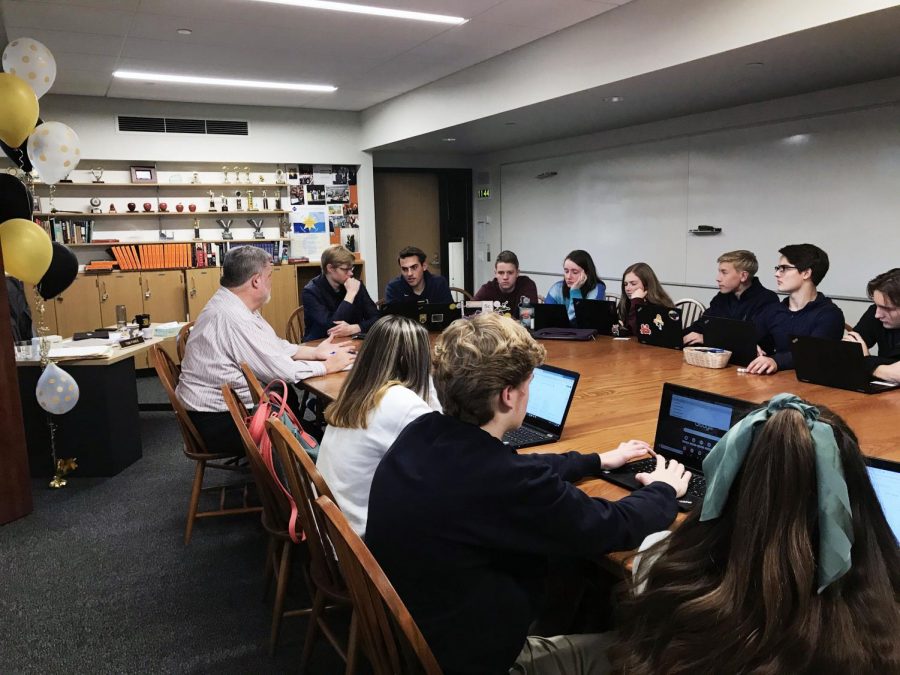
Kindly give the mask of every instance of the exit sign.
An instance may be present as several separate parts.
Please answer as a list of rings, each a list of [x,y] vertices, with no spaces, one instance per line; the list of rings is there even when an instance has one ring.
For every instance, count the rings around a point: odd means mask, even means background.
[[[488,186],[484,188],[479,188],[477,191],[477,199],[491,199],[491,190]]]

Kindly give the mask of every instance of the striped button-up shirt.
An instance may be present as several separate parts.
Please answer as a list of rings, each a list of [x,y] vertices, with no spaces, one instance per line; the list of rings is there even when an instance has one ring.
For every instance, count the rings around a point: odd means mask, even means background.
[[[298,346],[278,337],[271,326],[258,311],[251,311],[237,295],[223,287],[215,293],[198,316],[187,342],[180,380],[176,390],[178,397],[188,410],[207,412],[223,412],[227,410],[221,391],[222,384],[229,384],[248,407],[252,405],[249,389],[240,367],[241,362],[246,362],[254,374],[264,383],[277,379],[293,382],[327,373],[324,361],[305,361],[292,359]]]

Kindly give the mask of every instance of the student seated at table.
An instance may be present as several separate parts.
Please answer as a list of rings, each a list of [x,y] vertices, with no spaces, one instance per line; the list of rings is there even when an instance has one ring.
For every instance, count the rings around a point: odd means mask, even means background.
[[[566,306],[570,322],[574,327],[576,320],[573,299],[580,298],[603,300],[605,296],[606,284],[598,277],[594,263],[589,253],[583,250],[573,250],[566,257],[563,264],[563,279],[554,283],[549,290],[544,301],[547,304],[562,304]]]
[[[619,641],[609,652],[616,672],[640,674],[671,673],[781,673],[817,675],[827,673],[879,674],[900,672],[900,551],[872,487],[856,436],[836,414],[788,394],[780,394],[732,428],[703,461],[708,490],[703,504],[666,538],[658,536],[635,564],[634,590],[620,606]]]
[[[629,329],[633,335],[637,335],[637,308],[644,304],[658,305],[674,309],[675,304],[663,288],[652,268],[644,262],[639,262],[629,266],[623,273],[621,298],[619,304],[619,315],[620,323]]]
[[[825,295],[816,290],[830,268],[827,252],[812,244],[787,245],[779,251],[781,256],[775,268],[775,277],[778,291],[790,294],[780,303],[767,305],[755,320],[757,333],[760,337],[760,355],[747,366],[747,372],[755,374],[772,374],[780,370],[788,370],[794,368],[793,357],[790,347],[790,339],[794,336],[811,336],[841,340],[844,330],[844,317],[842,311]]]
[[[330,487],[340,508],[357,534],[365,536],[370,487],[373,474],[381,459],[405,427],[420,416],[441,409],[431,383],[431,350],[428,332],[421,324],[402,316],[385,316],[372,326],[359,352],[354,368],[344,382],[336,399],[325,411],[326,429],[320,446],[317,467]]]
[[[885,380],[900,382],[900,268],[894,268],[875,277],[867,286],[867,294],[875,302],[866,311],[853,329],[845,338],[860,343],[873,376]],[[868,352],[876,344],[878,348],[878,355],[873,355]]]
[[[309,281],[302,291],[305,331],[304,342],[329,336],[344,337],[366,331],[379,317],[378,310],[363,284],[354,277],[354,254],[342,246],[328,247],[321,255],[321,273]]]
[[[506,250],[501,252],[496,256],[494,278],[480,287],[473,297],[475,301],[492,301],[506,303],[513,318],[519,319],[519,305],[522,298],[528,298],[529,304],[534,305],[538,303],[538,294],[535,283],[530,278],[519,273],[519,260],[514,252]]]
[[[566,673],[592,672],[604,659],[600,645],[606,643],[605,636],[560,636],[553,638],[527,638],[550,555],[597,560],[610,551],[630,549],[652,531],[669,526],[676,515],[676,496],[684,493],[690,476],[678,462],[665,467],[660,458],[653,473],[639,475],[645,487],[616,502],[591,498],[571,483],[645,454],[650,446],[633,440],[603,454],[519,454],[501,442],[505,432],[518,428],[524,419],[534,367],[542,363],[546,351],[516,321],[493,314],[482,314],[450,324],[434,347],[434,383],[445,413],[426,414],[405,427],[375,471],[370,494],[366,542],[415,620],[445,673],[505,673],[516,664],[530,673],[540,661],[567,663]]]
[[[387,285],[385,291],[385,304],[391,304],[401,302],[453,303],[448,281],[442,276],[432,274],[428,269],[426,253],[418,247],[408,246],[400,251],[398,255],[398,262],[401,274],[390,281]]]
[[[244,453],[244,445],[225,404],[221,389],[222,384],[230,384],[248,409],[253,401],[240,364],[246,363],[263,384],[277,378],[293,384],[305,378],[340,371],[355,359],[352,343],[337,345],[328,340],[317,347],[299,346],[279,338],[259,311],[271,296],[272,261],[270,255],[255,246],[240,246],[230,250],[224,257],[220,288],[206,304],[198,316],[187,342],[176,392],[210,452]]]
[[[779,302],[777,294],[763,286],[756,276],[759,266],[755,254],[747,250],[737,250],[722,254],[718,259],[718,271],[716,279],[719,290],[702,316],[687,329],[683,339],[685,345],[696,345],[703,344],[703,319],[713,317],[752,322],[766,305]]]

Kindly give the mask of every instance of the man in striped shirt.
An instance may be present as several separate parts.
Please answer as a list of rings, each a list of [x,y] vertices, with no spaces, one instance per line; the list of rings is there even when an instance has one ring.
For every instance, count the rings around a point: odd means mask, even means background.
[[[197,318],[186,346],[181,375],[176,392],[210,451],[243,454],[243,445],[222,397],[221,385],[230,384],[248,408],[252,403],[248,386],[239,365],[245,362],[262,383],[281,378],[289,383],[343,369],[356,359],[353,343],[333,344],[330,338],[316,347],[296,345],[279,338],[258,311],[271,297],[272,262],[269,255],[257,247],[243,246],[230,249],[224,258],[221,287],[207,303]]]

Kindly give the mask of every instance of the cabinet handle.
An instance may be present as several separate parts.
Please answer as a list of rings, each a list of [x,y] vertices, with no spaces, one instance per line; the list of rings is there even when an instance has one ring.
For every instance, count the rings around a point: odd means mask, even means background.
[[[191,288],[190,293],[189,293],[192,298],[197,294],[197,290],[195,286],[195,282],[192,278],[191,283]]]
[[[146,283],[146,289],[144,294],[144,298],[146,299],[150,299],[151,297],[151,292],[149,284],[149,280],[147,280]]]
[[[107,301],[109,296],[107,292],[106,285],[105,281],[102,282],[102,287],[101,302],[105,302]]]

